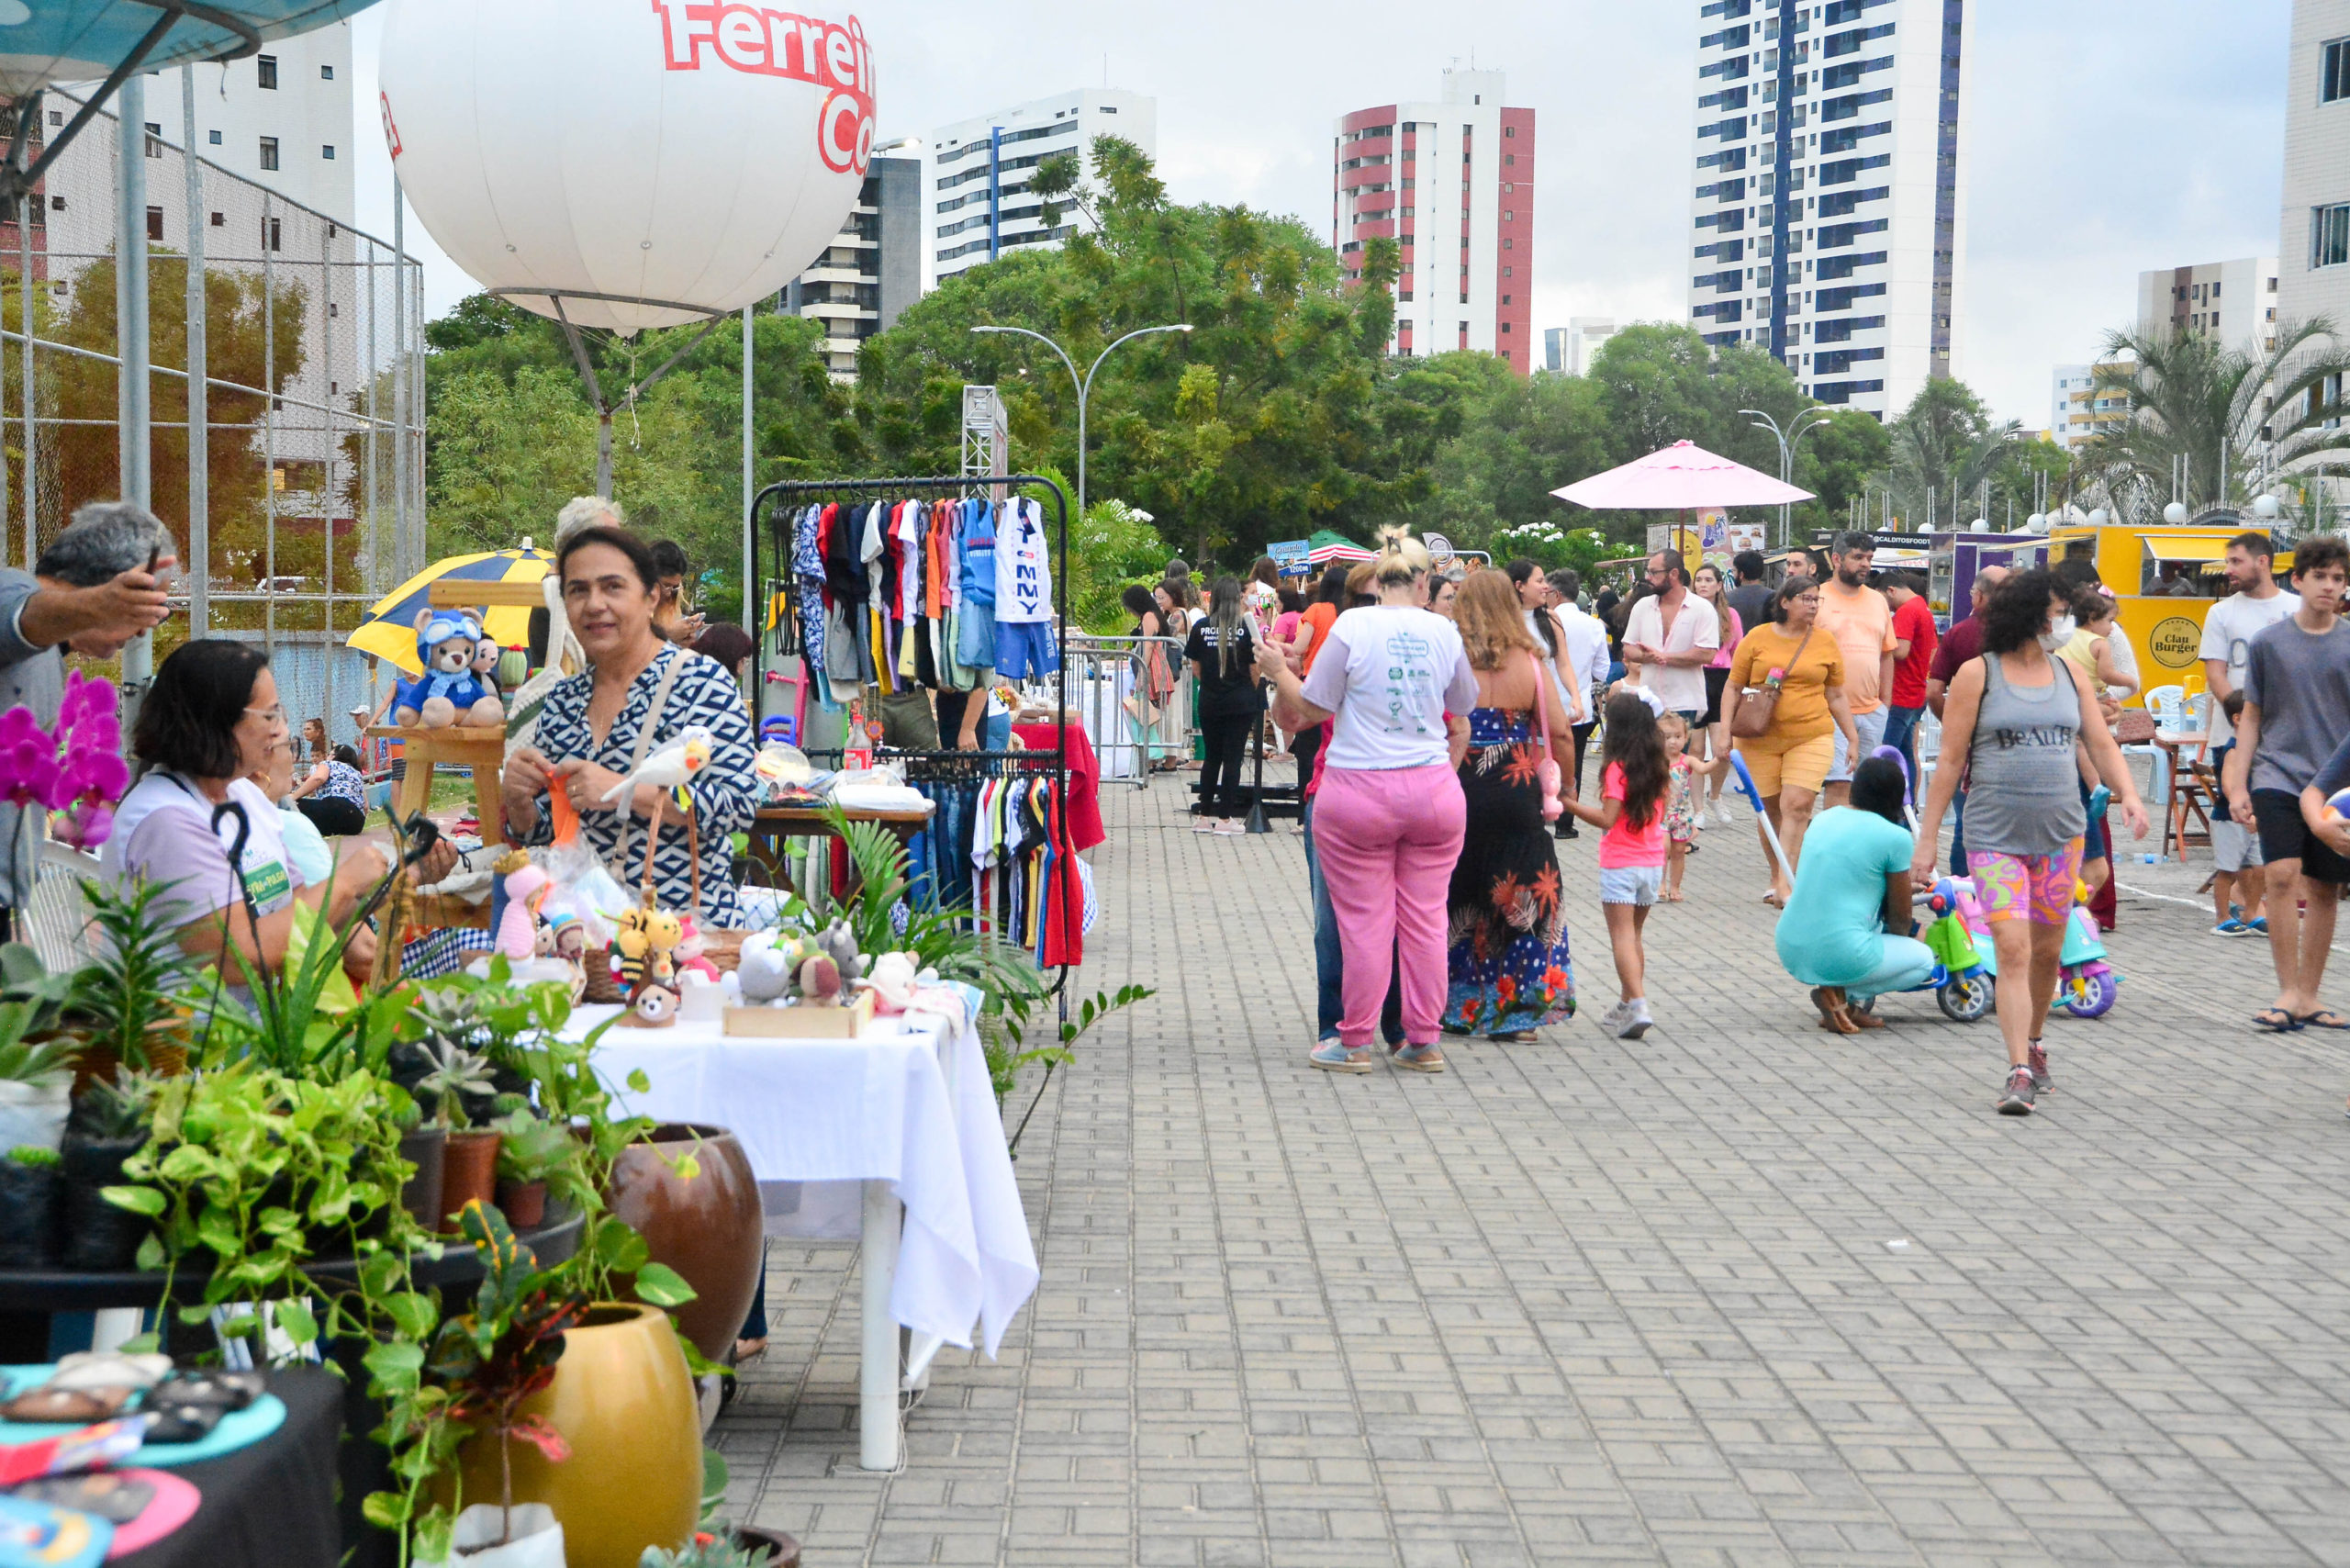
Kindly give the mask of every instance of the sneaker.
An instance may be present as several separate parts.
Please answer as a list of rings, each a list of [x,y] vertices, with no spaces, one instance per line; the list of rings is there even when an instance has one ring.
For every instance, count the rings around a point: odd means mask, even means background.
[[[1424,1045],[1404,1047],[1391,1055],[1391,1062],[1399,1069],[1427,1073],[1443,1072],[1447,1065],[1439,1047],[1435,1042]]]
[[[1207,834],[1215,831],[1216,820],[1202,816],[1194,819],[1191,830],[1196,834]]]
[[[1717,815],[1723,825],[1734,827],[1739,824],[1737,818],[1733,813],[1730,797],[1726,795],[1716,799],[1714,805]]]
[[[1620,1002],[1597,1017],[1597,1024],[1603,1033],[1612,1037],[1619,1037],[1619,1028],[1628,1012],[1629,1004]]]
[[[2003,1092],[1997,1104],[1998,1113],[2004,1115],[2021,1116],[2032,1114],[2035,1104],[2035,1085],[2030,1066],[2017,1066],[2010,1070]]]
[[[2210,933],[2216,936],[2232,938],[2250,937],[2255,934],[2253,927],[2239,919],[2232,917],[2213,926]]]
[[[1654,1025],[1644,999],[1636,999],[1631,1002],[1620,1004],[1622,1016],[1618,1019],[1615,1032],[1618,1038],[1638,1040]]]
[[[1233,819],[1222,819],[1215,823],[1213,830],[1218,835],[1240,835],[1246,834],[1246,827],[1243,823]]]
[[[2264,915],[2246,923],[2252,932],[2266,936],[2269,930],[2267,918]]]
[[[2041,1042],[2033,1041],[2028,1047],[2028,1063],[2036,1091],[2042,1093],[2053,1090],[2053,1078],[2050,1074],[2046,1049]]]
[[[1367,1047],[1348,1048],[1341,1041],[1334,1039],[1323,1042],[1308,1055],[1310,1065],[1317,1069],[1337,1072],[1367,1073],[1372,1070],[1371,1053]]]

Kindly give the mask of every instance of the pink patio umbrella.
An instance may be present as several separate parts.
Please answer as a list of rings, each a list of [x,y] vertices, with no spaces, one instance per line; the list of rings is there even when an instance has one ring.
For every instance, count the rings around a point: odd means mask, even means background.
[[[1595,510],[1671,510],[1688,511],[1738,506],[1781,506],[1813,498],[1812,494],[1683,441],[1634,462],[1550,492],[1564,500]]]

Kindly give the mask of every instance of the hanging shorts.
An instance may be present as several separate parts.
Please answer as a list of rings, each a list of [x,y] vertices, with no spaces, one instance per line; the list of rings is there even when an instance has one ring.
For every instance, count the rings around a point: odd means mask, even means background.
[[[1057,674],[1061,665],[1051,622],[999,622],[997,627],[995,670],[1002,678],[1015,681]]]
[[[2084,841],[2076,838],[2056,856],[2021,856],[1970,849],[1968,872],[1975,881],[1987,921],[2027,919],[2034,925],[2063,925],[2073,907]]]

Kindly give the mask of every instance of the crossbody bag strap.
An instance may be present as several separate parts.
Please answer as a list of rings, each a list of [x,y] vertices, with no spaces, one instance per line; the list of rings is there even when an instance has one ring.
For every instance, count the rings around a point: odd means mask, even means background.
[[[1548,705],[1545,700],[1548,690],[1545,681],[1545,671],[1539,656],[1529,651],[1529,660],[1533,666],[1535,678],[1535,705],[1542,747],[1546,756],[1550,754],[1552,747],[1550,730],[1548,721]]]
[[[632,748],[623,777],[634,775],[650,751],[655,733],[675,682],[688,660],[700,656],[679,647],[658,683]],[[632,801],[621,801],[623,818],[618,876],[623,887],[631,880],[625,869],[632,860],[627,848],[633,820]],[[648,841],[647,848],[648,859],[653,847]],[[647,823],[648,839],[651,828]]]

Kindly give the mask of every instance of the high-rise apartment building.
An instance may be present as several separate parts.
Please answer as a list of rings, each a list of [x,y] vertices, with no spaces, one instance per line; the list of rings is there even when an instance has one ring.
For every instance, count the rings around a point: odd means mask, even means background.
[[[1374,238],[1394,238],[1401,256],[1393,352],[1407,355],[1471,349],[1500,354],[1521,376],[1529,374],[1534,347],[1530,327],[1535,164],[1535,111],[1504,106],[1503,72],[1446,71],[1438,101],[1387,105],[1356,111],[1337,120],[1334,148],[1333,241],[1348,277],[1360,277],[1364,243]]]
[[[787,312],[819,320],[825,328],[828,373],[838,382],[855,380],[858,350],[865,339],[889,328],[921,294],[922,163],[918,158],[881,156],[872,159],[855,206],[827,251],[785,289],[782,304]]]
[[[1043,201],[1029,189],[1035,168],[1048,156],[1077,153],[1090,180],[1091,143],[1101,135],[1118,137],[1156,158],[1156,99],[1147,95],[1107,88],[1070,91],[944,126],[924,137],[921,158],[921,289],[925,295],[946,279],[976,265],[1034,245],[1058,246],[1088,221],[1073,205],[1065,208],[1050,227],[1043,223]]]
[[[1550,373],[1580,376],[1587,374],[1600,346],[1617,330],[1617,324],[1612,318],[1581,317],[1571,319],[1568,327],[1548,329],[1544,333],[1544,369]]]
[[[1954,375],[1953,324],[1963,305],[1965,226],[1964,111],[1969,84],[1966,0],[1707,0],[1699,9],[1691,316],[1712,344],[1753,343],[1787,364],[1810,397],[1887,417],[1900,413],[1930,377]]]
[[[2096,382],[2100,370],[2123,371],[2127,366],[2109,361],[2102,365],[2082,364],[2055,366],[2052,375],[2051,419],[2047,439],[2066,451],[2076,450],[2096,435],[2108,429],[2126,424],[2132,412],[2130,397],[2116,390],[2099,390]]]
[[[2350,0],[2294,0],[2288,67],[2279,286],[2276,302],[2280,319],[2299,323],[2323,315],[2350,330]]]
[[[2191,332],[2212,338],[2230,350],[2255,344],[2264,352],[2274,347],[2279,293],[2279,268],[2276,258],[2247,258],[2139,274],[2137,321],[2142,331],[2169,335]]]

